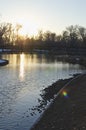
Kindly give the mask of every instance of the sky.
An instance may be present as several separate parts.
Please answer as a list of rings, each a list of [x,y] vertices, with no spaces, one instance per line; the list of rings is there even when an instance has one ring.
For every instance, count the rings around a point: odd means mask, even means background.
[[[37,30],[42,30],[44,31],[51,30],[49,31],[54,32],[58,34],[59,34],[67,27],[71,25],[77,25],[75,24],[86,27],[86,0],[0,0],[0,21],[3,22],[10,22],[14,24],[14,23],[16,24],[17,23],[22,24],[23,27],[22,28],[21,33],[27,34],[34,35],[39,31]]]

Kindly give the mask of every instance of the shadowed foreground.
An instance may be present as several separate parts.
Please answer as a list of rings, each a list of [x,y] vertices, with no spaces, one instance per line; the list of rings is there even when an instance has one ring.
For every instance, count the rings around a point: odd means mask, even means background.
[[[86,74],[84,74],[77,77],[77,78],[73,80],[68,84],[65,87],[56,98],[49,108],[45,111],[42,117],[38,123],[36,124],[35,125],[31,130],[86,130]]]

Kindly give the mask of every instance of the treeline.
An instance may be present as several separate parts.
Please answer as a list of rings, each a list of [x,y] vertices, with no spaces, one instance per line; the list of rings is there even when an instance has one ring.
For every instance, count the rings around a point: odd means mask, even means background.
[[[26,36],[21,36],[19,35],[19,31],[22,27],[22,26],[18,24],[14,27],[11,23],[1,23],[0,26],[0,48],[3,49],[11,49],[11,51],[35,51],[39,50],[53,52],[57,52],[62,51],[62,53],[66,51],[70,53],[70,51],[77,51],[77,49],[83,51],[81,50],[86,49],[86,28],[78,25],[72,25],[68,27],[63,31],[61,35],[57,35],[56,33],[48,31],[44,32],[41,30],[39,31],[37,36],[29,37],[28,35]]]

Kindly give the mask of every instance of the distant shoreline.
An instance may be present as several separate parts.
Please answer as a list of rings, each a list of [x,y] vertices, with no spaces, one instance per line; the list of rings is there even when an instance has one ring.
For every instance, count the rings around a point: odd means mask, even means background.
[[[52,50],[45,49],[45,50],[43,49],[39,49],[27,50],[28,51],[24,50],[20,50],[16,49],[18,50],[12,49],[0,49],[0,54],[11,54],[24,53],[30,53],[43,54],[47,54],[60,55],[65,55],[78,56],[85,56],[86,54],[86,48],[82,49],[83,48],[66,48],[68,49],[64,48],[59,48],[56,50],[52,49]]]

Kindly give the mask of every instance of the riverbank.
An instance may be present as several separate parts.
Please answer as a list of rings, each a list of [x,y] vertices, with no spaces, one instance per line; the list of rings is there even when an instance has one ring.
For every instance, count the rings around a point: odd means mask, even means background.
[[[34,126],[31,130],[63,130],[86,130],[86,74],[82,74],[84,75],[79,75],[70,80],[59,93],[58,95],[52,103],[44,113],[40,119]]]

